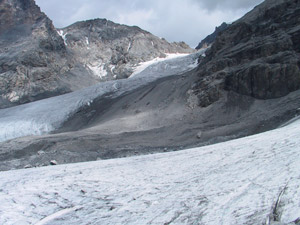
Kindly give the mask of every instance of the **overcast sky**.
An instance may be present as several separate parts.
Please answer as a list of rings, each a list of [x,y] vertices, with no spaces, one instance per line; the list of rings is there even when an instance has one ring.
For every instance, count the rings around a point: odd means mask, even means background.
[[[232,22],[239,18],[256,5],[264,0],[36,0],[36,3],[40,6],[42,11],[46,13],[53,21],[55,26],[59,28],[67,26],[77,21],[99,18],[105,18],[117,23],[132,25],[136,25],[152,33],[157,36],[166,38],[169,42],[178,41],[184,41],[192,47],[194,47],[206,36],[214,31],[215,27],[219,25],[223,22]]]

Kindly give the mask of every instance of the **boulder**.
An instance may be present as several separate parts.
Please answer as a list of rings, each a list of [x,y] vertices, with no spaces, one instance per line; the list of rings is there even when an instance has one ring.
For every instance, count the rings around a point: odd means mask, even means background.
[[[58,165],[57,161],[55,160],[51,160],[50,163],[50,165]]]

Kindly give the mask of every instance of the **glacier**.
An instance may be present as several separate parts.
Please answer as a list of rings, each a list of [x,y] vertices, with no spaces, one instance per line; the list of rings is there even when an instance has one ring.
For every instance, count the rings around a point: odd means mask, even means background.
[[[263,224],[298,224],[300,219],[300,120],[295,120],[283,127],[263,133],[214,145],[172,152],[126,158],[113,159],[82,163],[16,170],[0,172],[0,224],[4,225],[17,224],[55,225],[62,224],[202,224],[210,225]]]
[[[157,57],[152,60],[144,62],[139,63],[134,69],[134,71],[130,76],[131,78],[138,74],[144,70],[148,67],[150,66],[158,63],[164,61],[171,59],[183,57],[188,55],[190,54],[176,53],[172,54],[166,54],[166,57],[164,58]]]
[[[0,110],[0,142],[20,137],[26,136],[47,134],[56,130],[62,126],[62,124],[83,107],[89,107],[95,99],[105,96],[112,99],[125,94],[131,91],[156,80],[163,77],[176,76],[193,69],[197,66],[197,61],[199,57],[207,49],[205,49],[189,55],[178,57],[171,56],[173,57],[155,63],[151,62],[132,77],[125,79],[104,82],[75,92],[30,103],[18,106]]]

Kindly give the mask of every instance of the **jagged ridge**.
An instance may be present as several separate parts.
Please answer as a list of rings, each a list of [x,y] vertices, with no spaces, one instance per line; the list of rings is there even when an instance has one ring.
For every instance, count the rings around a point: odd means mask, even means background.
[[[212,44],[215,40],[218,34],[224,30],[229,26],[227,23],[223,22],[220,26],[216,27],[214,32],[213,33],[209,35],[200,42],[196,48],[198,50],[204,48],[206,48]]]

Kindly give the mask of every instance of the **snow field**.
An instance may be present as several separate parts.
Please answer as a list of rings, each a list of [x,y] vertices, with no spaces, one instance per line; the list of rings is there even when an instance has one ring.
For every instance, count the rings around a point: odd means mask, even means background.
[[[91,224],[225,224],[276,224],[274,220],[274,211],[280,215],[277,219],[283,224],[288,224],[300,217],[300,121],[298,120],[287,126],[261,134],[214,145],[175,152],[119,159],[19,170],[0,173],[0,224]]]

